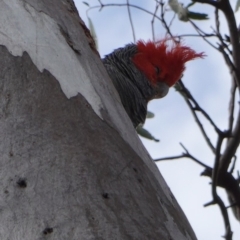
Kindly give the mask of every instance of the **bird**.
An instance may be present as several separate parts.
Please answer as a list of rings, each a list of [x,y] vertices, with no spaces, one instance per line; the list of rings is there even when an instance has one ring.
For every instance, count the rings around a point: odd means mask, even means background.
[[[168,38],[165,38],[156,42],[152,41],[146,41],[140,40],[135,43],[128,44],[124,47],[119,48],[104,57],[102,61],[119,95],[124,108],[132,122],[133,125],[136,129],[139,124],[143,124],[145,121],[147,113],[147,105],[151,100],[165,97],[170,89],[181,77],[185,69],[185,63],[196,58],[202,58],[206,55],[203,52],[199,53],[181,43]]]

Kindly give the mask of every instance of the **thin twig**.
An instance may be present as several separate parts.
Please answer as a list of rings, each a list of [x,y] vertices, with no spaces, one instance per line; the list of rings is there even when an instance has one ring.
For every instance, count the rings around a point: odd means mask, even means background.
[[[198,104],[189,91],[184,85],[182,81],[180,80],[178,83],[181,89],[180,90],[186,102],[189,107],[189,108],[193,115],[195,120],[201,131],[208,145],[214,154],[215,154],[215,149],[203,126],[198,117],[195,111],[196,111],[196,109],[201,112],[205,112]],[[203,114],[208,117],[206,118],[211,121],[209,122],[212,123],[214,128],[214,129],[218,129],[215,125],[211,119],[208,115],[209,114],[205,113]],[[193,102],[195,106],[192,106],[191,101]]]
[[[216,29],[215,33],[216,31],[216,36],[217,36],[221,44],[223,49],[227,49],[228,53],[228,54],[226,52],[227,56],[229,53],[231,55],[232,52],[231,51],[228,46],[225,42],[220,31],[220,25],[219,14],[219,10],[217,7],[215,10],[215,19]]]
[[[216,125],[210,117],[206,112],[204,109],[202,109],[198,103],[187,88],[185,86],[181,80],[179,82],[185,93],[189,99],[193,102],[195,106],[194,105],[194,110],[197,111],[201,112],[203,115],[210,123],[213,127],[217,133],[221,133],[221,131]]]
[[[167,160],[174,160],[183,158],[187,158],[191,159],[195,162],[202,166],[203,167],[207,168],[208,170],[210,167],[199,160],[189,153],[189,152],[184,146],[181,142],[180,144],[185,151],[185,153],[184,151],[181,155],[166,157],[162,158],[154,159],[155,162]]]
[[[209,41],[206,36],[207,35],[209,34],[207,34],[198,27],[193,21],[189,20],[189,21],[193,27],[203,39],[205,42],[206,42],[212,47],[217,50],[218,49],[217,46],[216,46]]]
[[[174,13],[172,18],[169,23],[169,28],[171,28],[171,26],[172,26],[176,16],[176,13]]]
[[[230,53],[231,55],[231,52],[227,45],[226,45],[222,36],[220,32],[220,24],[219,15],[219,11],[216,7],[215,12],[216,31],[216,34],[221,44],[220,46],[219,44],[219,50],[222,54],[225,61],[231,72],[232,74],[234,70],[236,72],[235,67],[229,56]],[[231,134],[232,130],[234,121],[234,114],[235,98],[235,94],[237,86],[236,85],[236,81],[234,78],[232,80],[231,97],[230,95],[229,110],[229,119],[228,130]],[[226,48],[228,52],[228,55],[225,50]],[[233,78],[235,75],[231,74]]]
[[[97,8],[101,9],[100,10],[104,8],[105,7],[125,7],[127,6],[126,3],[122,4],[105,4],[101,3],[100,5],[96,5],[91,7],[87,10],[87,12]],[[152,16],[153,14],[153,13],[139,6],[133,4],[129,4],[128,6],[142,11]],[[155,14],[155,18],[161,21],[161,18],[156,15]]]
[[[198,34],[182,34],[178,35],[179,38],[190,37],[195,37],[202,38],[202,36]],[[205,38],[216,37],[216,34],[205,34],[204,36]]]
[[[133,38],[134,44],[136,41],[135,31],[134,28],[132,18],[129,4],[129,0],[126,0],[127,4],[128,15],[130,23],[130,24],[132,30]]]
[[[218,50],[221,52],[225,60],[225,61],[229,68],[231,72],[236,71],[235,67],[232,61],[229,56],[230,54],[231,56],[232,52],[226,44],[221,34],[220,29],[219,11],[218,9],[215,9],[215,15],[216,31],[216,35],[220,42]],[[226,48],[227,52],[225,50]]]
[[[166,21],[165,20],[164,13],[165,15],[164,6],[164,2],[161,0],[160,4],[161,8],[161,16],[160,20],[162,23],[167,32],[167,33],[174,41],[176,40],[172,34],[170,29]]]
[[[156,0],[156,4],[155,8],[151,22],[152,33],[152,37],[154,42],[156,41],[155,36],[155,32],[154,25],[157,12],[159,7],[159,4]]]

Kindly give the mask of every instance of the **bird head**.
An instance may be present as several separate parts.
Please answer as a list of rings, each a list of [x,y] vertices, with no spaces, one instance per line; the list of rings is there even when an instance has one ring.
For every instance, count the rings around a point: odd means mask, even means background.
[[[135,65],[147,78],[153,86],[159,85],[166,85],[169,87],[173,86],[181,77],[185,69],[185,63],[191,60],[204,57],[204,53],[197,53],[190,48],[179,43],[174,42],[167,39],[164,39],[156,43],[151,41],[145,42],[140,40],[136,44],[137,48],[137,52],[132,58],[132,60]],[[167,44],[171,41],[171,44]]]

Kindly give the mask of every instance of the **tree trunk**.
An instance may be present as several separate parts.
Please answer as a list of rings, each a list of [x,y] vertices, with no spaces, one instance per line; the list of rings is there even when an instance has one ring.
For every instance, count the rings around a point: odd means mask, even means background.
[[[1,138],[0,145],[0,240],[32,240],[43,239],[66,240],[70,239],[83,240],[91,239],[96,240],[134,240],[159,240],[183,240],[196,238],[186,218],[136,134],[129,119],[121,106],[119,98],[94,48],[93,42],[88,31],[79,17],[72,0],[0,0],[0,134]]]

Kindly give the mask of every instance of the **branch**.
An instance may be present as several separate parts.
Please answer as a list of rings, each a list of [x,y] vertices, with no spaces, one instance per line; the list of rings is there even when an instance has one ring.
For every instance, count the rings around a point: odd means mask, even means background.
[[[220,10],[216,8],[215,11],[215,15],[216,31],[216,35],[218,38],[221,44],[223,50],[226,49],[227,49],[228,53],[229,54],[227,54],[224,50],[225,54],[226,55],[231,54],[232,54],[232,53],[228,46],[225,42],[221,34],[220,29],[219,11]],[[233,64],[229,57],[228,57],[230,61],[232,64],[233,66]]]
[[[240,113],[239,111],[238,118],[236,124],[236,126],[231,135],[231,138],[228,140],[226,148],[223,154],[222,153],[221,161],[219,169],[220,172],[221,170],[221,174],[222,174],[227,171],[228,168],[231,161],[235,154],[238,147],[239,147],[240,137]]]
[[[225,230],[226,232],[224,238],[225,236],[226,240],[232,240],[232,234],[231,227],[229,219],[227,210],[222,199],[218,196],[216,188],[217,188],[219,173],[218,169],[219,169],[220,158],[221,154],[221,148],[224,137],[223,135],[219,135],[216,148],[216,154],[214,167],[212,173],[212,192],[213,200],[209,203],[204,205],[207,206],[214,204],[218,204],[219,207],[221,211],[224,221],[225,226]]]
[[[236,71],[235,67],[234,65],[228,54],[232,53],[226,44],[220,32],[220,31],[219,11],[216,7],[215,12],[216,31],[216,34],[221,44],[220,46],[219,44],[219,50],[222,54],[223,58],[224,58],[227,65],[230,70],[230,72],[232,76],[232,85],[230,97],[229,108],[229,119],[228,130],[231,134],[232,130],[234,121],[234,114],[235,98],[235,94],[237,86],[236,84],[237,80],[233,78],[235,77],[234,76],[233,72]],[[229,53],[227,54],[225,50],[226,48],[228,52]]]
[[[239,34],[238,30],[234,13],[229,1],[230,0],[223,0],[225,1],[221,1],[221,5],[219,7],[222,11],[224,14],[226,18],[229,30],[230,35],[230,39],[232,46],[232,52],[235,68],[234,75],[235,73],[235,78],[237,81],[237,85],[240,86],[240,51]]]
[[[225,1],[221,1],[221,4],[219,8],[221,9],[225,16],[227,21],[230,35],[230,39],[232,46],[233,65],[234,65],[233,69],[230,68],[233,78],[236,82],[237,86],[240,87],[240,50],[239,35],[233,10],[228,0],[223,0]],[[227,170],[231,161],[235,154],[240,142],[240,112],[239,112],[235,127],[233,130],[231,139],[227,142],[227,145],[225,150],[221,158],[220,162],[220,166],[219,168],[220,174],[224,174]]]
[[[199,160],[189,153],[189,152],[184,146],[181,142],[180,144],[185,151],[186,152],[184,152],[180,155],[176,156],[172,156],[163,158],[154,159],[155,162],[160,161],[168,160],[172,160],[184,158],[188,158],[193,160],[193,161],[206,168],[207,169],[211,169],[211,168]]]
[[[230,172],[227,172],[219,178],[217,184],[217,186],[224,188],[227,194],[230,204],[227,208],[231,207],[237,220],[240,221],[240,195],[239,180],[234,178]],[[211,168],[206,168],[201,174],[201,176],[207,176],[211,178],[212,178],[213,172]],[[207,205],[212,205],[210,204],[204,204]],[[213,203],[213,201],[210,202]]]
[[[170,29],[165,20],[164,15],[165,14],[164,7],[164,2],[161,0],[160,4],[161,8],[161,16],[160,20],[164,26],[166,30],[169,35],[169,37],[170,35],[172,39],[175,40],[174,36],[172,34]]]
[[[203,39],[205,42],[206,42],[212,47],[217,50],[218,48],[207,39],[207,36],[210,34],[208,34],[203,31],[191,20],[189,20],[189,21],[197,32]]]
[[[179,91],[181,92],[184,98],[192,113],[196,122],[200,129],[208,145],[214,154],[215,154],[215,149],[203,126],[198,117],[195,111],[197,111],[201,112],[210,123],[213,127],[217,133],[221,132],[217,126],[215,125],[213,121],[207,113],[201,108],[197,102],[193,97],[189,91],[185,86],[181,80],[178,83],[180,87]],[[192,105],[190,101],[191,100],[195,106],[192,106]]]

